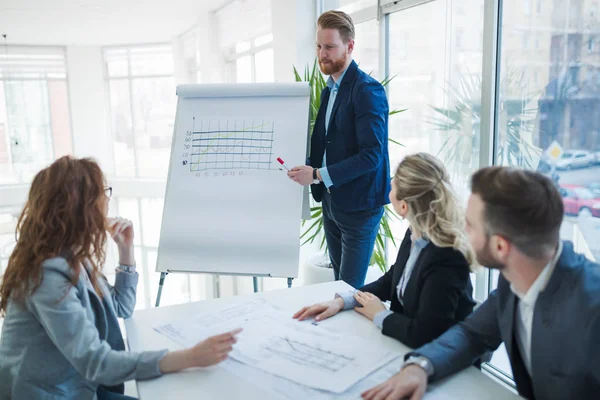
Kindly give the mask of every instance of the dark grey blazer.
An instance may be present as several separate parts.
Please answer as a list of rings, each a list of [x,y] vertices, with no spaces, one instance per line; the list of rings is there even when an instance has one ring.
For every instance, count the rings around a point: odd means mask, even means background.
[[[43,262],[43,279],[40,287],[27,299],[24,308],[10,301],[0,337],[0,399],[95,399],[98,385],[113,386],[132,379],[147,379],[161,375],[158,362],[167,351],[136,353],[115,350],[124,348],[117,317],[129,318],[134,310],[138,273],[117,272],[114,288],[101,278],[102,299],[96,294],[85,270],[81,270],[78,283],[74,286],[70,282],[72,271],[64,258],[53,258]]]
[[[540,400],[553,399],[600,399],[600,265],[589,261],[583,256],[574,252],[572,242],[563,242],[563,249],[553,273],[544,291],[540,293],[535,305],[533,320],[531,352],[531,379],[525,369],[516,344],[514,323],[515,309],[518,299],[504,278],[500,277],[498,287],[480,307],[463,322],[450,329],[436,340],[410,353],[427,357],[433,364],[435,371],[432,381],[441,379],[470,365],[486,351],[495,350],[503,341],[507,349],[518,391],[523,397]]]

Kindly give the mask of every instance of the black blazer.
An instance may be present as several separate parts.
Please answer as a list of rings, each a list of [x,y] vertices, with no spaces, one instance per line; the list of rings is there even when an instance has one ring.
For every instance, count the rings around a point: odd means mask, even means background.
[[[384,335],[392,337],[413,348],[421,346],[433,340],[457,323],[464,320],[472,311],[475,303],[472,297],[472,286],[469,273],[469,264],[462,253],[452,248],[440,248],[430,242],[422,250],[415,264],[403,296],[404,307],[398,300],[397,287],[409,257],[411,248],[411,231],[408,230],[400,247],[396,263],[380,279],[361,288],[359,290],[372,293],[384,301],[391,301],[391,309],[394,313],[385,318],[382,331]]]

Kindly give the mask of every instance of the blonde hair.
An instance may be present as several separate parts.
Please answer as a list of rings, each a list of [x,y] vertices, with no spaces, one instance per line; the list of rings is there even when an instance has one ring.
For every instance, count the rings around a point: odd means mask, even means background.
[[[451,247],[459,251],[463,254],[473,270],[475,261],[475,256],[464,231],[464,213],[451,186],[449,175],[441,161],[428,153],[419,153],[405,157],[396,170],[392,184],[395,186],[397,200],[404,200],[408,205],[409,218],[413,228],[417,230],[426,238],[439,247]]]
[[[330,10],[320,15],[316,25],[322,29],[337,29],[345,45],[346,44],[355,38],[355,28],[351,17],[347,14],[341,11]]]

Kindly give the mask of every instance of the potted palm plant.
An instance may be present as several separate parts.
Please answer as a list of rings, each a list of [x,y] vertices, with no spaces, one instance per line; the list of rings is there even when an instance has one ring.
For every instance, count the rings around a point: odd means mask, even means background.
[[[322,208],[319,203],[311,207],[311,220],[301,222],[305,228],[301,236],[302,245],[313,243],[320,239],[319,248],[325,252],[320,254],[310,259],[310,263],[319,267],[331,267],[327,255],[326,257],[327,249],[325,239],[323,232],[323,221]],[[311,90],[310,111],[310,133],[312,134],[317,114],[321,104],[320,95],[322,91],[326,86],[326,81],[319,69],[316,59],[312,67],[307,66],[302,76],[294,66],[295,81],[300,82],[308,82]],[[373,254],[371,260],[371,265],[377,265],[382,272],[387,271],[387,266],[385,254],[385,238],[390,238],[395,247],[396,243],[391,231],[390,222],[393,218],[398,218],[388,206],[385,206],[383,215],[376,238]],[[380,82],[385,88],[393,78],[387,77]],[[396,109],[389,112],[389,116],[405,111]],[[396,145],[401,145],[400,143],[390,138],[389,141]]]

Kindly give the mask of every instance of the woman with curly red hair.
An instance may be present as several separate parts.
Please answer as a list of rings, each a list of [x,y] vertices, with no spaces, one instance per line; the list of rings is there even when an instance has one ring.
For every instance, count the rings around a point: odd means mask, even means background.
[[[17,224],[16,243],[0,285],[0,312],[5,318],[0,339],[0,399],[124,399],[131,398],[123,395],[123,381],[134,379],[148,379],[187,368],[213,365],[225,359],[235,343],[238,330],[210,338],[191,348],[175,352],[159,351],[136,353],[126,351],[117,318],[129,318],[134,310],[138,277],[135,267],[132,222],[121,218],[107,218],[109,198],[113,189],[106,186],[102,171],[95,161],[67,156],[59,159],[36,175],[31,186],[28,199]],[[114,287],[109,284],[102,272],[108,231],[120,251]]]

